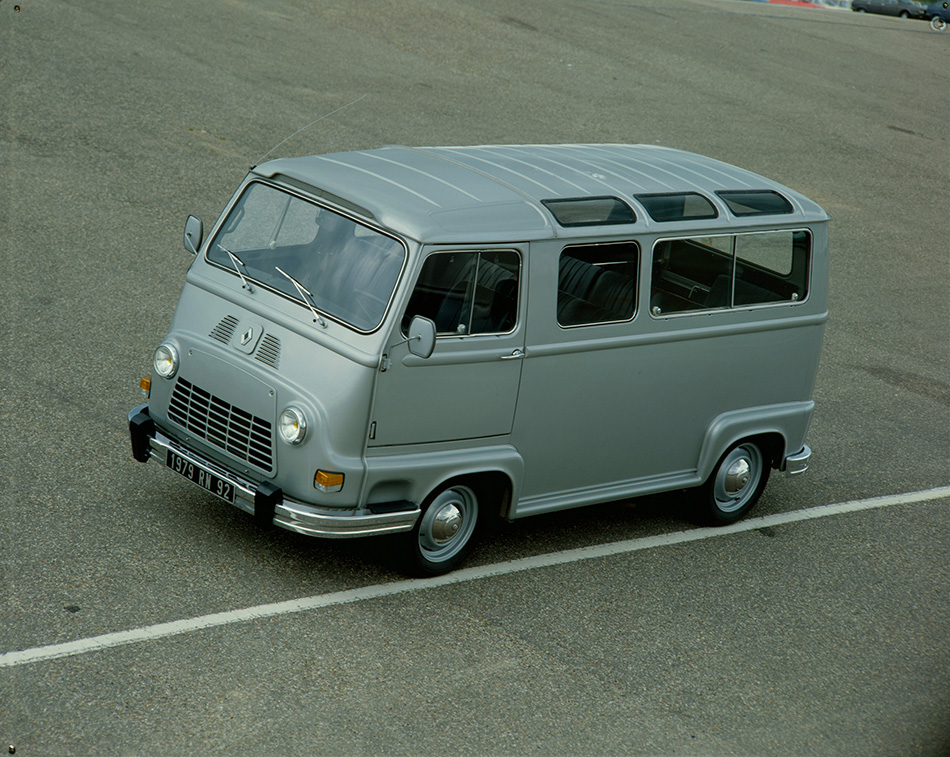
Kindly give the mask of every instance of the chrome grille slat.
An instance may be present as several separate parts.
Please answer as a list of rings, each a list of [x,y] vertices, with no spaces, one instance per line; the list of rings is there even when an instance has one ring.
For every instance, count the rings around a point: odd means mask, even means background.
[[[204,439],[210,444],[269,473],[273,470],[273,441],[272,426],[270,422],[232,405],[182,378],[177,378],[169,404],[168,417],[178,425]]]

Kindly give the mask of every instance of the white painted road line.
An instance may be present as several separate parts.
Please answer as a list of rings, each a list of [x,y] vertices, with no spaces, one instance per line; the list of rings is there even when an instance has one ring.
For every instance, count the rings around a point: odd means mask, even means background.
[[[400,581],[229,611],[110,633],[69,642],[4,653],[0,657],[0,667],[11,667],[64,657],[75,656],[99,650],[180,635],[203,629],[239,623],[256,619],[304,612],[332,606],[357,602],[548,567],[695,541],[837,515],[903,504],[911,504],[950,497],[950,485],[911,493],[878,497],[747,519],[730,526],[696,529],[581,548],[459,570],[444,576]]]

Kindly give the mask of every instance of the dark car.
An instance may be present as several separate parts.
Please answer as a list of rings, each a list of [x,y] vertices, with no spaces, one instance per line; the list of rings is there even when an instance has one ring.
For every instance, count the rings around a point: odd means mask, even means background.
[[[886,15],[897,16],[904,18],[925,18],[926,8],[922,3],[911,0],[852,0],[851,7],[853,11],[874,13]]]
[[[938,31],[942,31],[946,29],[948,22],[950,22],[950,3],[946,0],[941,0],[931,4],[926,8],[924,18],[929,19],[931,23],[932,28]]]

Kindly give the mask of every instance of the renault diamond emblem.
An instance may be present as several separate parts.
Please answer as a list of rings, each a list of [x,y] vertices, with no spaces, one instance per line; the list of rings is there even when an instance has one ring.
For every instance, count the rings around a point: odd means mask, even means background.
[[[237,331],[240,335],[238,342],[234,345],[236,349],[246,354],[252,354],[256,347],[259,339],[263,333],[263,325],[255,323],[248,324],[240,324]]]

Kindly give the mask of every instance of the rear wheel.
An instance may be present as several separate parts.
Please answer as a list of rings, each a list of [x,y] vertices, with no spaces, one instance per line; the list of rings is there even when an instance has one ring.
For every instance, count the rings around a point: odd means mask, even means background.
[[[940,16],[934,16],[931,20],[930,24],[933,29],[937,31],[942,31],[946,29],[947,24],[945,20]]]
[[[414,574],[426,576],[440,575],[453,569],[465,559],[472,547],[479,514],[479,501],[476,492],[468,485],[457,483],[441,488],[429,497],[415,526],[409,534],[409,568]]]
[[[699,504],[701,518],[712,525],[725,525],[738,521],[752,508],[765,488],[771,469],[769,460],[758,443],[752,439],[737,444],[724,454],[701,490],[701,498]]]

